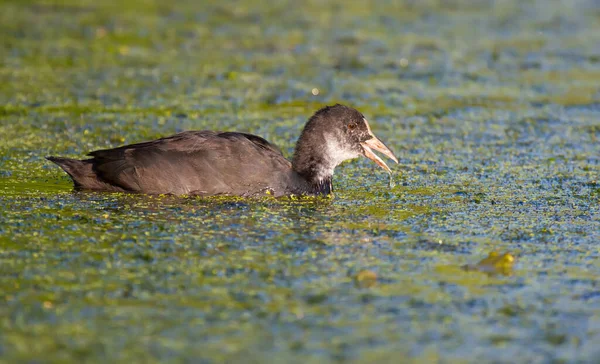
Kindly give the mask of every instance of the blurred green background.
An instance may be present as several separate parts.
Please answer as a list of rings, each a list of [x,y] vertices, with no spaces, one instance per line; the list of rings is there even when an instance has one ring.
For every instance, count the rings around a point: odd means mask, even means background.
[[[600,356],[600,203],[600,2],[592,0],[470,1],[164,1],[31,1],[0,1],[0,361],[5,362],[503,362],[595,362]],[[42,158],[48,154],[79,157],[92,150],[141,141],[189,129],[237,130],[255,133],[278,145],[288,157],[304,123],[317,108],[337,101],[357,108],[369,119],[374,131],[399,157],[394,187],[389,188],[386,174],[363,158],[336,168],[334,200],[243,200],[231,198],[184,199],[117,194],[73,193],[67,175]],[[460,267],[477,263],[491,251],[509,252],[517,258],[509,276]]]

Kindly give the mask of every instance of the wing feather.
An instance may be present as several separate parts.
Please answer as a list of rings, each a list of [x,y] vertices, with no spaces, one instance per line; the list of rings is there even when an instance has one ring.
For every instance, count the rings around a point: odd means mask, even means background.
[[[93,168],[98,177],[107,182],[127,190],[148,193],[161,193],[184,194],[200,191],[204,194],[241,194],[270,187],[271,181],[282,181],[291,173],[291,164],[282,154],[279,148],[260,137],[250,134],[229,132],[219,133],[208,131],[188,131],[152,141],[134,144],[112,149],[100,150],[92,152]]]

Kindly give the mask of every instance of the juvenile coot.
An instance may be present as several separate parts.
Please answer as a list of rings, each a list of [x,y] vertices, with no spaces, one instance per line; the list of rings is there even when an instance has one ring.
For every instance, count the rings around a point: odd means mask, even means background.
[[[286,159],[278,148],[261,137],[239,132],[189,131],[156,140],[109,149],[95,151],[87,154],[93,158],[81,160],[50,156],[46,158],[55,163],[68,173],[74,183],[75,189],[84,190],[184,195],[228,195],[249,196],[268,193],[277,196],[296,194],[314,195],[331,193],[334,168],[342,162],[363,155],[370,159],[389,172],[389,167],[372,150],[379,151],[398,163],[393,153],[373,134],[367,121],[361,113],[353,108],[337,104],[319,109],[307,122],[297,143],[292,163]]]

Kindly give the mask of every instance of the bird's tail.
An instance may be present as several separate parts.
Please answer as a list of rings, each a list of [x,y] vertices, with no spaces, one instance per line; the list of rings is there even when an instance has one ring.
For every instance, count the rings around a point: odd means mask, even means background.
[[[97,183],[96,175],[92,169],[92,164],[88,161],[61,157],[47,156],[46,159],[58,165],[69,175],[73,181],[75,189],[93,189]]]

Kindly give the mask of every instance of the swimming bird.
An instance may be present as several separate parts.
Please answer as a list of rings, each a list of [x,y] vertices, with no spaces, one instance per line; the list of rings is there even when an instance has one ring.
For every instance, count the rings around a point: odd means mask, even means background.
[[[391,174],[390,168],[373,150],[380,152],[398,164],[397,159],[391,150],[373,134],[366,118],[354,108],[337,104],[319,109],[307,122],[297,142],[292,162],[288,161],[277,147],[259,136],[238,132],[187,131],[155,140],[108,149],[94,151],[88,154],[91,158],[81,160],[51,156],[45,157],[60,166],[72,179],[76,190],[83,190],[183,195],[226,195],[249,196],[268,194],[276,196],[293,195],[326,195],[332,192],[332,179],[335,167],[344,161],[364,155]]]

